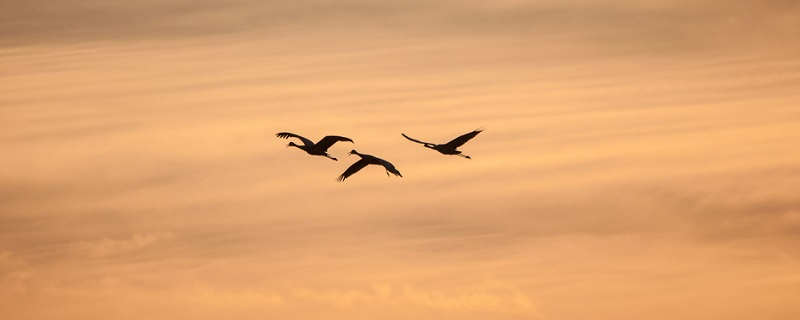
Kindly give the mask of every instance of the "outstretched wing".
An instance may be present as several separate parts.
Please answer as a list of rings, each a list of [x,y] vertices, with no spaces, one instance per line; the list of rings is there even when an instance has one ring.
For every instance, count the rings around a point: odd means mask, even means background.
[[[387,171],[397,176],[402,177],[402,175],[394,166],[394,165],[387,161],[382,159],[380,159],[381,164],[385,167]]]
[[[311,146],[315,144],[310,140],[306,138],[296,134],[287,132],[281,132],[276,134],[277,137],[287,139],[291,137],[297,138],[301,140],[303,144],[307,146]]]
[[[411,141],[422,144],[427,145],[434,145],[433,143],[425,142],[418,140],[412,138],[408,136],[403,133],[401,133],[402,136]]]
[[[483,130],[475,130],[471,132],[460,136],[452,140],[446,144],[447,146],[452,148],[456,148],[462,145],[479,134]]]
[[[369,164],[369,161],[365,160],[366,159],[361,159],[353,164],[343,173],[339,176],[337,180],[339,181],[343,181],[347,178],[360,170],[365,167]]]
[[[339,141],[342,141],[353,142],[353,140],[349,138],[340,136],[326,136],[316,143],[315,147],[322,151],[327,151],[328,148],[334,144]]]

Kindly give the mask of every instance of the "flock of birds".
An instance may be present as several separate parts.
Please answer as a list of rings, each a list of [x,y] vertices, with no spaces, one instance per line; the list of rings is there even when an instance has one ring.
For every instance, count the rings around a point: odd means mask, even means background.
[[[288,143],[287,147],[296,147],[304,151],[310,155],[319,156],[323,156],[335,161],[338,159],[328,154],[327,150],[334,144],[341,141],[355,143],[352,139],[346,137],[330,135],[324,137],[315,143],[309,139],[293,133],[287,132],[281,132],[276,134],[276,136],[283,139],[298,138],[303,145],[297,144],[293,141]],[[469,159],[472,157],[463,154],[457,149],[471,139],[477,135],[483,130],[474,130],[474,131],[464,134],[444,144],[437,144],[418,140],[410,137],[403,133],[400,134],[410,141],[415,142],[446,155],[455,155]],[[385,167],[387,176],[391,173],[402,178],[402,175],[393,164],[385,160],[371,155],[359,153],[355,150],[352,150],[348,153],[358,155],[361,159],[350,166],[338,177],[338,181],[343,181],[363,168],[369,165],[379,165]]]

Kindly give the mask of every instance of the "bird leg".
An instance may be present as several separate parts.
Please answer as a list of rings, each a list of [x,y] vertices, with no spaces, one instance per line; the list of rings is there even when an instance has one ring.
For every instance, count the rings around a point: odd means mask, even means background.
[[[471,157],[467,155],[461,154],[456,154],[459,156],[469,159],[471,159]]]
[[[331,159],[335,161],[338,161],[338,159],[329,155],[330,154],[325,154],[324,156]]]

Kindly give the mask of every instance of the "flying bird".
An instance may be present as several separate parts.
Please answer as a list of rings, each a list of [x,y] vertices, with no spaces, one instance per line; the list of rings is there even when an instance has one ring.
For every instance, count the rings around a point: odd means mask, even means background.
[[[338,160],[327,153],[327,149],[337,142],[340,141],[354,142],[350,138],[339,136],[334,136],[330,135],[324,137],[316,143],[306,138],[296,134],[287,132],[281,132],[276,134],[277,137],[286,139],[291,138],[297,138],[304,144],[302,145],[295,144],[293,141],[288,143],[287,147],[293,146],[305,151],[309,154],[312,155],[324,156],[333,160],[336,161]]]
[[[471,160],[471,157],[467,155],[462,154],[462,152],[456,149],[468,141],[473,138],[483,130],[474,130],[474,131],[464,134],[454,139],[447,143],[443,144],[436,144],[422,141],[414,139],[401,132],[402,136],[411,141],[422,144],[426,147],[433,149],[443,154],[450,155],[457,155]]]
[[[394,165],[387,161],[374,156],[360,153],[355,150],[351,150],[349,154],[355,154],[361,157],[361,159],[353,164],[343,173],[338,177],[338,181],[343,181],[363,168],[370,164],[383,166],[386,170],[387,177],[391,173],[402,178],[402,174],[394,167]]]

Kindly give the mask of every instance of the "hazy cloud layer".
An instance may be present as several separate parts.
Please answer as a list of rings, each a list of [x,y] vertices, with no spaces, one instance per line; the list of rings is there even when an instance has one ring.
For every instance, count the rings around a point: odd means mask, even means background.
[[[200,38],[210,35],[255,34],[262,36],[311,34],[339,31],[346,33],[361,30],[379,30],[419,37],[435,35],[458,36],[485,34],[504,37],[543,34],[563,34],[582,35],[582,41],[610,42],[618,46],[645,46],[666,50],[690,46],[698,48],[796,38],[800,27],[800,5],[790,0],[744,1],[733,3],[721,0],[679,1],[654,0],[650,1],[607,0],[567,1],[447,1],[385,1],[351,0],[342,1],[306,0],[288,2],[240,0],[228,1],[190,1],[182,0],[160,1],[92,1],[72,0],[55,2],[34,0],[22,3],[6,1],[0,8],[0,39],[9,44],[40,44],[49,42],[122,41],[126,40]]]
[[[797,43],[798,5],[791,1],[568,1],[438,2],[306,1],[289,4],[246,1],[76,1],[3,3],[0,8],[0,127],[0,246],[0,308],[15,319],[333,318],[352,319],[797,319],[800,271],[800,154],[795,146],[800,136],[800,63]],[[308,157],[274,136],[277,131],[291,131],[316,139],[328,133],[353,137],[356,145],[338,144],[330,149],[340,162]],[[480,126],[487,130],[462,148],[473,160],[442,156],[402,139],[401,131],[424,140],[444,141]],[[393,161],[405,178],[387,178],[380,168],[367,168],[342,184],[334,179],[355,159],[345,155],[352,148]]]

